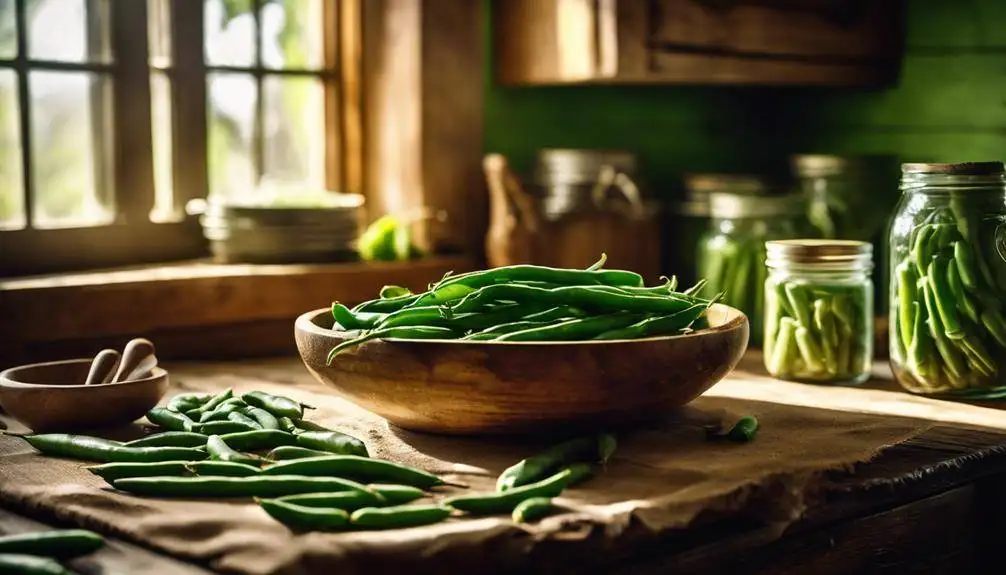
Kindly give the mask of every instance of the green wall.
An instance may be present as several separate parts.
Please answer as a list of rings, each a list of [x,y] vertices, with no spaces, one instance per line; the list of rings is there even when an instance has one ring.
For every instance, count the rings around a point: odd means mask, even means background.
[[[657,191],[674,195],[680,174],[687,171],[747,171],[784,162],[787,154],[802,152],[860,153],[896,153],[906,161],[953,161],[1006,159],[1006,0],[909,0],[907,49],[898,86],[888,89],[681,87],[676,86],[504,88],[487,79],[485,149],[507,155],[518,169],[527,169],[536,150],[543,147],[623,148],[636,151],[643,163],[646,178]]]

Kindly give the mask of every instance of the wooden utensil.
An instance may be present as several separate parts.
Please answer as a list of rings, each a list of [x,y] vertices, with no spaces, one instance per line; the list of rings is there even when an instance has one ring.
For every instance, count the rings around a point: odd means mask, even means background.
[[[522,188],[519,181],[509,168],[505,157],[499,154],[489,154],[484,158],[483,167],[490,194],[490,223],[485,242],[486,257],[490,267],[497,267],[532,262],[532,249],[539,224],[534,200]]]
[[[119,366],[111,383],[116,383],[131,379],[139,378],[156,366],[156,359],[154,355],[154,344],[145,338],[136,338],[129,341],[125,346]]]
[[[331,330],[333,322],[329,308],[306,313],[296,320],[295,334],[300,355],[310,372],[320,381],[333,387],[338,394],[406,429],[453,434],[493,434],[544,431],[569,431],[576,427],[598,427],[658,418],[696,398],[730,372],[746,350],[749,331],[747,318],[740,310],[717,304],[709,310],[709,328],[682,335],[630,340],[570,342],[458,342],[373,340],[342,354],[328,367],[325,356],[349,335]]]
[[[113,349],[103,349],[95,356],[85,381],[85,385],[103,384],[109,381],[113,376],[116,370],[116,367],[120,359],[120,355],[118,351]]]

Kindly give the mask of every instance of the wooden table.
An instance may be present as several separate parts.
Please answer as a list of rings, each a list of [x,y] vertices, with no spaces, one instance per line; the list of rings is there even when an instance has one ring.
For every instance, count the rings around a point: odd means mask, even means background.
[[[895,390],[888,368],[878,364],[875,377],[862,389],[830,388],[775,382],[761,374],[759,355],[751,353],[736,372],[712,389],[709,394],[841,409],[924,417],[941,422],[913,440],[884,451],[878,458],[857,468],[854,474],[835,475],[828,482],[822,498],[782,534],[770,526],[751,524],[739,519],[719,520],[672,536],[630,556],[611,556],[609,563],[595,566],[598,573],[815,573],[925,573],[978,572],[982,564],[992,565],[1006,519],[1006,413],[989,406],[963,405],[905,396]],[[117,540],[107,549],[71,565],[82,573],[130,573],[187,574],[209,573],[206,569]],[[177,376],[213,373],[254,374],[256,378],[279,382],[292,381],[307,376],[297,359],[227,364],[190,364],[170,366]],[[18,532],[37,528],[37,521],[63,527],[48,517],[27,518],[0,509],[0,532]]]

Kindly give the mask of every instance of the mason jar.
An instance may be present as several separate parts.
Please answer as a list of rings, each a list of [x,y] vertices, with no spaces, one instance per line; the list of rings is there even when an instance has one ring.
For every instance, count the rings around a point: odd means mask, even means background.
[[[872,245],[862,241],[798,239],[766,242],[767,280],[765,284],[764,361],[767,371],[776,378],[806,382],[858,384],[870,378],[873,358],[874,296],[871,274],[874,266]]]
[[[901,198],[892,221],[889,238],[890,268],[890,361],[896,378],[905,389],[920,394],[953,394],[975,399],[1006,397],[1006,234],[1006,179],[1002,162],[946,164],[902,164]]]
[[[765,256],[765,241],[799,237],[798,228],[804,205],[799,196],[790,195],[774,196],[757,196],[726,193],[712,193],[710,197],[710,225],[700,241],[697,253],[698,276],[706,281],[702,293],[708,297],[721,296],[720,302],[743,311],[749,317],[751,338],[750,344],[757,347],[761,345],[763,308],[763,287],[766,279]]]

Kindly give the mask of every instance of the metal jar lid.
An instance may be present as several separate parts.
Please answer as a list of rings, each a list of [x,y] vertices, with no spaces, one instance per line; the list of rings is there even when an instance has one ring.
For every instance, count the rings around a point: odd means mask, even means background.
[[[689,201],[706,201],[710,194],[719,192],[752,195],[761,195],[771,192],[773,186],[763,178],[754,175],[736,174],[699,173],[684,175],[684,182]]]
[[[534,176],[535,183],[542,185],[594,183],[598,178],[599,172],[606,167],[631,175],[637,170],[637,164],[635,156],[629,152],[618,150],[564,149],[543,149],[538,152]]]
[[[775,240],[766,242],[766,265],[771,268],[781,268],[796,264],[839,270],[848,269],[861,269],[865,267],[872,267],[873,245],[867,242],[847,240],[792,239],[790,240]]]
[[[953,175],[986,176],[1000,175],[1004,173],[1004,163],[999,161],[982,162],[944,163],[902,163],[902,173],[906,175],[911,174],[934,174]]]
[[[745,218],[762,218],[782,216],[792,216],[804,213],[804,205],[802,196],[792,194],[767,196],[763,195],[752,195],[729,193],[712,193],[709,197],[711,217],[728,219]]]

